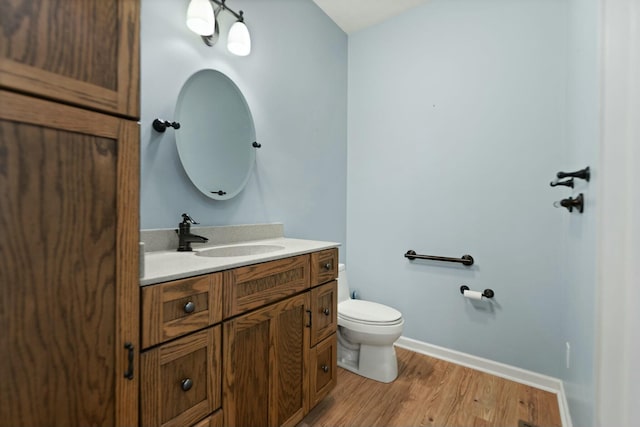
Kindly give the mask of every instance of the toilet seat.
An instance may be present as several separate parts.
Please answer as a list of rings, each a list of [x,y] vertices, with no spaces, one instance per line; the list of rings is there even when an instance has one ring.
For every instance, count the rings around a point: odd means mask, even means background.
[[[391,326],[403,323],[402,314],[397,310],[385,305],[369,301],[349,299],[338,304],[338,318],[353,323],[357,323],[365,325],[380,326]]]

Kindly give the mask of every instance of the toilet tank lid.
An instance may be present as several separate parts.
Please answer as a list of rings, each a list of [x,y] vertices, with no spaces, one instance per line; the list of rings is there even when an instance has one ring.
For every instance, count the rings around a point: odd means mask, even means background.
[[[403,315],[397,310],[391,307],[381,304],[369,301],[349,299],[338,304],[338,315],[355,320],[360,320],[370,322],[375,322],[384,323],[398,321]]]

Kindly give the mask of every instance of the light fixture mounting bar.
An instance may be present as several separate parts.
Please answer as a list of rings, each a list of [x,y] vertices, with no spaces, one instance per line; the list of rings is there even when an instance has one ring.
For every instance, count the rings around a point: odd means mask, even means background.
[[[232,14],[238,20],[242,22],[244,21],[243,12],[241,9],[238,13],[226,6],[225,1],[227,0],[211,0],[212,2],[216,4],[222,8],[222,10],[225,10]]]

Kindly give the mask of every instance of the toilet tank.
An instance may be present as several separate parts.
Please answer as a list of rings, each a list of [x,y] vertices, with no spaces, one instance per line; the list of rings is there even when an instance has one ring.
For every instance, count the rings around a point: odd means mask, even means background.
[[[350,293],[346,275],[346,269],[345,264],[340,263],[338,267],[338,303],[350,299]]]

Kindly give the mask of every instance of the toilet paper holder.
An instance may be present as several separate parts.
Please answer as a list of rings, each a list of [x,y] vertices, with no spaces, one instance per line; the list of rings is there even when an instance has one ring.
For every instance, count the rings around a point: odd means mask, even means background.
[[[482,296],[486,298],[493,298],[495,295],[494,291],[491,289],[486,289],[482,292]],[[470,290],[470,289],[467,285],[463,285],[461,286],[460,287],[460,293],[464,295],[464,291],[466,290]]]

